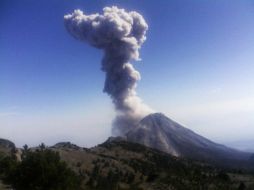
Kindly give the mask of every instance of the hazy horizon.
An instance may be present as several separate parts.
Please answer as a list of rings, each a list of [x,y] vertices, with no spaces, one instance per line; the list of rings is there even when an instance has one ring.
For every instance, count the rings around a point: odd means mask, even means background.
[[[69,141],[81,146],[90,147],[102,142],[111,135],[111,125],[115,114],[111,100],[108,95],[102,92],[106,75],[100,69],[103,52],[73,39],[68,33],[64,26],[63,16],[79,9],[87,14],[100,13],[105,6],[117,6],[128,11],[136,11],[142,14],[149,26],[147,33],[147,38],[140,50],[141,61],[132,62],[134,66],[141,74],[141,81],[138,82],[137,91],[142,100],[157,112],[161,112],[177,122],[203,136],[216,142],[240,149],[253,151],[254,143],[254,90],[253,86],[254,60],[254,3],[250,1],[206,1],[196,0],[192,1],[182,0],[141,2],[137,1],[101,1],[95,2],[79,0],[70,1],[64,0],[52,1],[48,0],[38,1],[27,0],[23,2],[16,0],[2,0],[0,4],[0,23],[2,27],[0,32],[0,137],[14,141],[19,148],[24,145],[35,146],[43,142],[49,146],[61,141]]]

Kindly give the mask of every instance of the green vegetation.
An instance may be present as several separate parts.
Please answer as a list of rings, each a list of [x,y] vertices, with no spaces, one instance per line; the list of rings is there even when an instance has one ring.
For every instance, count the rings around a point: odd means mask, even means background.
[[[18,162],[13,158],[7,156],[1,158],[0,163],[0,171],[2,180],[7,184],[11,185],[14,189],[19,190],[74,190],[81,189],[80,184],[80,179],[72,170],[68,168],[65,162],[61,161],[58,153],[48,149],[45,149],[44,145],[41,145],[39,150],[34,151],[30,151],[25,148],[22,157],[22,161]]]

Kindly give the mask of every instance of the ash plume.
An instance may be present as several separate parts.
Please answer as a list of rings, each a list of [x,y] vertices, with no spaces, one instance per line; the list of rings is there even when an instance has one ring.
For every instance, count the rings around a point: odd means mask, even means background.
[[[134,11],[128,12],[115,6],[111,7],[105,7],[103,10],[103,14],[94,14],[86,15],[80,10],[75,10],[72,14],[68,14],[64,16],[65,25],[69,33],[76,39],[87,43],[95,47],[104,51],[104,56],[102,60],[102,65],[101,69],[106,73],[106,77],[103,91],[110,95],[117,111],[117,115],[113,123],[113,127],[112,132],[116,135],[123,135],[141,119],[147,114],[151,113],[151,109],[147,105],[143,104],[142,99],[138,97],[136,91],[137,81],[141,79],[140,74],[133,66],[130,62],[132,60],[139,60],[139,49],[146,39],[146,33],[148,26],[143,17],[138,13]]]

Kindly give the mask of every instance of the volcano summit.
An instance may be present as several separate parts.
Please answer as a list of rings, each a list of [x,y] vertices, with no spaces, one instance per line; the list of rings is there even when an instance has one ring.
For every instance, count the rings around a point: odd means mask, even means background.
[[[215,163],[221,164],[226,162],[228,164],[233,164],[233,165],[248,161],[251,155],[250,153],[242,152],[211,141],[182,126],[176,122],[170,119],[161,113],[155,113],[149,115],[144,118],[134,127],[129,131],[126,135],[127,140],[133,142],[137,143],[142,144],[149,147],[154,148],[178,157],[184,157],[198,160],[202,160],[209,161]]]

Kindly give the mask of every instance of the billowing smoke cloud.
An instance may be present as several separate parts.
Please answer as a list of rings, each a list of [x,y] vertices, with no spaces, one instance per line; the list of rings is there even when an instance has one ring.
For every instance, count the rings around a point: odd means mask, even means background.
[[[95,47],[104,51],[104,56],[102,62],[102,69],[106,74],[106,78],[104,86],[104,91],[110,95],[117,111],[117,116],[114,122],[112,131],[116,135],[123,135],[143,117],[152,111],[149,107],[142,103],[142,100],[137,95],[136,91],[137,81],[140,80],[140,74],[133,66],[130,62],[132,60],[139,60],[139,49],[145,40],[146,38],[146,32],[148,28],[148,25],[140,14],[136,12],[127,12],[114,6],[112,7],[105,7],[103,10],[103,14],[96,14],[86,15],[80,10],[76,10],[72,13],[64,16],[65,25],[69,33],[75,38],[85,42]]]

